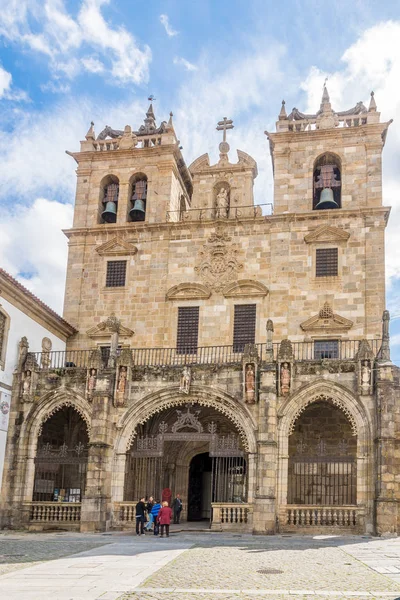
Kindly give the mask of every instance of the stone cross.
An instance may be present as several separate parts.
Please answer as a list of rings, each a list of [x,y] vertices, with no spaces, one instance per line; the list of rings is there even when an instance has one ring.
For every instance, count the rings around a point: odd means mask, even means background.
[[[226,131],[233,128],[233,122],[232,120],[228,120],[227,117],[224,117],[223,120],[218,122],[218,125],[216,129],[220,131],[222,130],[223,132],[223,142],[226,142]]]
[[[226,131],[229,129],[233,129],[233,121],[224,117],[222,121],[219,121],[216,129],[219,131],[223,131],[223,141],[220,143],[219,148],[221,154],[226,154],[228,153],[230,148],[228,143],[226,141]]]

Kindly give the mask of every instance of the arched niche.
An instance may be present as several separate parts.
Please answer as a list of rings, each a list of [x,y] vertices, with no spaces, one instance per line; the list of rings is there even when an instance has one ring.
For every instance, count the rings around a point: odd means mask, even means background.
[[[325,152],[318,157],[314,162],[313,171],[313,210],[339,209],[342,205],[341,199],[342,183],[342,167],[340,157],[332,152]]]
[[[146,212],[148,192],[148,178],[144,173],[140,172],[141,173],[136,173],[130,178],[129,187],[128,219],[131,222],[140,222],[145,221],[146,216]]]
[[[117,218],[119,194],[119,178],[113,174],[109,174],[103,178],[100,185],[99,198],[99,209],[98,222],[102,224],[107,223],[107,224],[116,223]]]

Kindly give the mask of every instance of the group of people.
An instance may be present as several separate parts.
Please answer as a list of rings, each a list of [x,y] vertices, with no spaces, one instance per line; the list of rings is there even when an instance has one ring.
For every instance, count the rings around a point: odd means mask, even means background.
[[[167,501],[159,502],[154,500],[152,496],[146,501],[144,495],[136,505],[136,535],[145,535],[145,531],[149,531],[153,530],[154,535],[164,537],[164,531],[169,538],[169,530],[172,517],[174,524],[179,524],[180,520],[180,516],[182,509],[182,502],[179,494],[177,494],[172,504],[172,508],[169,506]]]

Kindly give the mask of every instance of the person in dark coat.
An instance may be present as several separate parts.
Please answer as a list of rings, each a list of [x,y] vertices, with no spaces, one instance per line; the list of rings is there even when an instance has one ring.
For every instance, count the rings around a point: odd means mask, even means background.
[[[167,501],[164,501],[158,515],[157,519],[160,524],[161,528],[161,533],[160,537],[163,537],[164,533],[164,528],[166,532],[166,537],[169,537],[169,529],[172,516],[172,509],[168,505]]]
[[[145,499],[143,496],[136,505],[136,512],[135,510],[136,518],[136,534],[139,535],[144,535],[145,512],[146,507],[145,503]]]
[[[179,524],[180,522],[180,515],[183,507],[182,502],[180,496],[180,494],[177,494],[172,504],[173,514],[173,520],[174,524]]]
[[[154,535],[158,535],[159,528],[158,524],[157,519],[159,512],[161,509],[161,505],[160,503],[156,501],[151,511],[151,514],[153,518],[154,522]]]
[[[151,531],[153,523],[153,516],[151,513],[153,507],[155,503],[153,498],[154,497],[150,496],[147,502],[146,508],[148,520],[145,527],[145,531]]]

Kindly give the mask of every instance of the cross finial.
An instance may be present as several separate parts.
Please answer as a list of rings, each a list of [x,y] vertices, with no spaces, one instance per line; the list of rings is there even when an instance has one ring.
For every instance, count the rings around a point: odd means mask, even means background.
[[[228,153],[230,148],[228,143],[226,141],[226,131],[229,129],[233,129],[233,121],[224,116],[223,120],[219,121],[216,129],[219,131],[223,131],[223,141],[219,144],[219,149],[222,154],[226,154]]]

